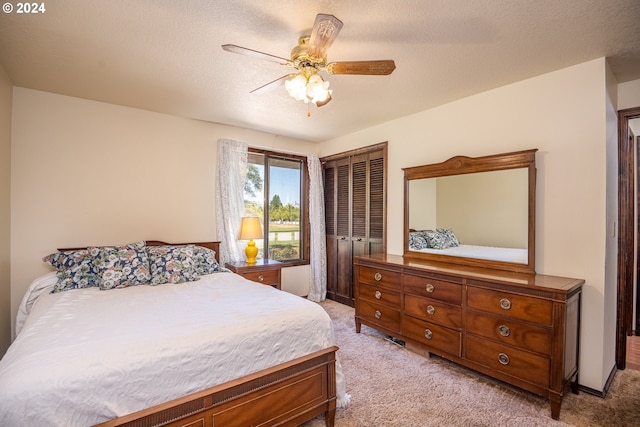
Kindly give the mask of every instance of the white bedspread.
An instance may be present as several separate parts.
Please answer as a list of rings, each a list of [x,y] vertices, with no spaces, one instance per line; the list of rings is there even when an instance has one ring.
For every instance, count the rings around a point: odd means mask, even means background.
[[[231,380],[335,344],[332,322],[321,306],[297,296],[249,281],[233,273],[217,273],[202,277],[199,281],[175,285],[141,286],[103,291],[96,288],[80,289],[54,294],[42,293],[33,305],[21,331],[0,363],[0,426],[87,426],[126,414]],[[338,407],[348,402],[341,365],[336,362]]]
[[[417,250],[419,252],[429,253],[442,255],[457,256],[480,259],[526,264],[528,263],[528,249],[507,248],[469,245],[459,245],[459,246],[442,249],[438,249],[428,248]]]

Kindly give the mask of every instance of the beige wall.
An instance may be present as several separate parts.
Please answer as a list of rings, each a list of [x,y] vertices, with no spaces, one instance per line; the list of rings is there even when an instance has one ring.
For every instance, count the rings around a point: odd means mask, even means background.
[[[464,244],[486,246],[528,249],[529,203],[528,186],[529,182],[528,168],[513,169],[462,175],[456,175],[437,178],[437,227],[452,228],[458,239]]]
[[[455,155],[478,156],[526,149],[537,148],[536,265],[537,273],[585,278],[581,343],[580,383],[601,391],[607,378],[604,372],[610,372],[613,367],[609,362],[616,350],[602,336],[616,333],[607,322],[605,331],[605,289],[615,289],[615,282],[605,282],[605,256],[606,234],[609,227],[605,199],[607,170],[606,131],[606,64],[603,58],[513,84],[325,142],[321,146],[321,156],[383,141],[389,141],[388,212],[388,252],[402,255],[403,192],[395,190],[403,188],[402,168],[443,161]]]
[[[622,83],[618,85],[618,89],[617,108],[618,110],[630,108],[635,108],[640,107],[640,80],[636,80],[628,82]]]
[[[40,259],[58,248],[90,244],[120,244],[142,239],[156,239],[170,242],[216,240],[214,198],[217,140],[223,138],[242,140],[252,145],[302,152],[315,152],[318,145],[253,131],[21,88],[15,88],[13,100],[12,185],[12,227],[11,316],[14,323],[16,310],[29,283],[40,274],[50,271]],[[306,295],[308,287],[308,276],[297,270],[285,276],[284,288],[294,293]]]
[[[602,330],[593,332],[602,333],[603,349],[613,349],[613,351],[603,351],[602,374],[605,381],[611,372],[611,367],[615,366],[615,354],[617,322],[617,272],[618,238],[617,234],[618,218],[618,152],[617,99],[618,95],[617,82],[609,66],[605,63],[605,94],[604,113],[605,119],[606,185],[605,204],[606,208],[605,251],[605,261],[604,265],[605,283],[604,289]]]
[[[0,65],[0,358],[4,354],[11,341],[11,312],[10,263],[10,186],[11,160],[11,123],[12,97],[13,85],[3,69]]]
[[[617,109],[619,110],[631,108],[636,108],[640,107],[640,80],[636,80],[634,81],[622,83],[618,85],[618,92]],[[628,121],[631,129],[636,136],[640,136],[640,118]]]

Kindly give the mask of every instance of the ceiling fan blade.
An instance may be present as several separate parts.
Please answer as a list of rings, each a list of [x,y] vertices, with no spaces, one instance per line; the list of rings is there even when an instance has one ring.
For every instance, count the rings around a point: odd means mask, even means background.
[[[285,79],[292,75],[293,74],[288,74],[281,77],[255,89],[249,92],[252,93],[264,93],[269,91],[280,86],[284,86]]]
[[[282,65],[292,65],[290,60],[272,55],[258,51],[231,44],[222,45],[223,50],[230,52],[244,55],[252,57],[256,59],[264,60],[278,63]]]
[[[395,62],[392,60],[374,60],[372,61],[355,61],[333,62],[326,65],[326,71],[330,74],[345,74],[368,75],[388,75],[392,73],[395,68]]]
[[[338,35],[343,25],[342,21],[332,15],[326,14],[317,14],[309,41],[308,55],[314,58],[324,58],[326,55],[326,51],[334,41]]]

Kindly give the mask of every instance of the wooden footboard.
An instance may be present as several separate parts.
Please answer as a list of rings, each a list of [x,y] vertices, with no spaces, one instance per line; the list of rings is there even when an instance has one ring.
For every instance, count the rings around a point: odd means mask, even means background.
[[[328,348],[223,384],[168,402],[99,424],[98,427],[112,427],[116,426],[139,427],[166,426],[176,427],[253,426],[296,426],[321,414],[325,413],[325,422],[328,427],[334,427],[336,404],[336,384],[335,353],[339,347],[333,346]]]

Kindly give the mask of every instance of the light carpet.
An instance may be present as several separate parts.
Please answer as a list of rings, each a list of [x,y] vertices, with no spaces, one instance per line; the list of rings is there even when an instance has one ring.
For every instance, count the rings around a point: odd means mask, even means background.
[[[351,396],[351,404],[345,409],[338,409],[336,415],[336,427],[397,426],[407,427],[440,426],[504,426],[524,427],[545,426],[640,426],[640,371],[626,370],[617,372],[605,399],[582,392],[576,396],[567,389],[558,422],[551,418],[549,402],[539,396],[520,390],[437,357],[426,358],[385,340],[385,335],[363,325],[360,335],[355,332],[353,308],[328,300],[320,303],[333,319],[337,343],[340,348],[338,354],[346,379],[348,392]],[[303,424],[304,427],[319,427],[325,425],[323,416]]]

